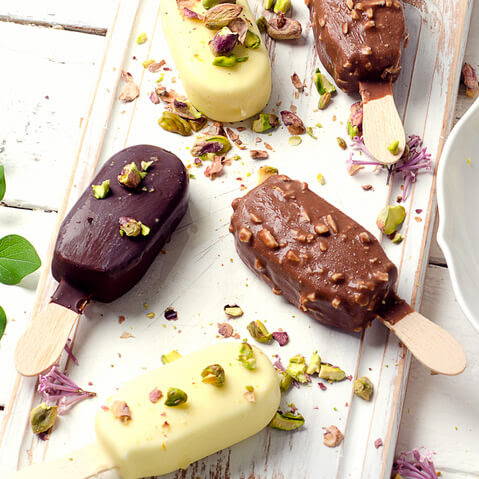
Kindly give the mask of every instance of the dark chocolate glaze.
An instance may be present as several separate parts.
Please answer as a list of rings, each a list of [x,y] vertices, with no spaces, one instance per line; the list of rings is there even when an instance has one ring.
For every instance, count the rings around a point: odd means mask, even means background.
[[[340,88],[349,93],[358,92],[360,81],[395,81],[400,71],[401,52],[405,39],[405,24],[403,8],[401,0],[308,0],[318,55],[322,63]]]
[[[76,311],[85,306],[81,301],[92,299],[105,302],[113,301],[131,289],[142,277],[185,214],[188,202],[188,175],[182,163],[174,154],[155,146],[137,145],[122,150],[108,160],[82,195],[62,223],[56,243],[52,266],[53,277],[61,284],[51,300]],[[125,165],[134,161],[141,170],[141,161],[154,161],[138,189],[130,190],[119,184],[117,177]],[[152,229],[147,236],[129,237],[119,235],[119,219],[123,216],[134,218]],[[110,193],[105,199],[96,199],[92,193],[91,185],[100,184],[106,179],[110,179]]]
[[[305,183],[292,180],[284,175],[275,175],[232,204],[234,210],[230,230],[234,233],[237,252],[248,267],[271,286],[274,293],[281,294],[290,302],[322,323],[349,331],[358,331],[367,326],[377,315],[379,308],[392,292],[397,276],[397,268],[387,257],[375,237],[346,215],[311,191]]]

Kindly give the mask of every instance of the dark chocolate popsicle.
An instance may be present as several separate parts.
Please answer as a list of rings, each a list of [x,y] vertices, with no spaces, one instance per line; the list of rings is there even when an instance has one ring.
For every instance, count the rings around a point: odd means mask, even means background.
[[[88,300],[111,302],[130,290],[142,277],[185,214],[188,200],[188,176],[182,163],[175,155],[158,147],[149,145],[137,145],[122,150],[108,160],[65,218],[60,228],[53,256],[52,271],[54,277],[60,284],[51,301],[80,313]],[[109,180],[109,192],[104,198],[98,199],[93,195],[92,185],[101,185],[105,180]],[[128,186],[119,182],[118,178],[124,167],[135,163],[137,171],[130,172],[130,177],[123,180]],[[120,235],[120,223],[125,224],[127,229]]]
[[[306,183],[292,180],[284,175],[274,175],[244,196],[233,201],[233,213],[230,230],[234,234],[237,252],[248,267],[271,286],[274,293],[282,295],[291,303],[322,323],[349,331],[359,331],[368,325],[376,316],[383,302],[390,297],[394,298],[393,288],[397,277],[397,269],[387,257],[375,237],[352,219],[311,191]]]
[[[401,0],[306,0],[310,9],[311,21],[315,36],[317,52],[322,63],[342,90],[350,93],[359,92],[359,82],[388,82],[395,81],[400,71],[401,52],[405,39],[405,24],[403,8]]]

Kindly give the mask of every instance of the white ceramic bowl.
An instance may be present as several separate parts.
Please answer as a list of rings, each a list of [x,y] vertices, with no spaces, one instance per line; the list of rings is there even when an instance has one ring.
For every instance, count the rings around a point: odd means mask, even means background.
[[[479,331],[479,100],[477,100],[454,128],[447,140],[439,166],[438,175],[438,205],[440,218],[438,236],[438,242],[446,258],[456,298],[461,308],[474,327]]]

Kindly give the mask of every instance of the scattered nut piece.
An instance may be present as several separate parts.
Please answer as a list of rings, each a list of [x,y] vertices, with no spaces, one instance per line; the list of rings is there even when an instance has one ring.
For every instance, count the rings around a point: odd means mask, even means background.
[[[343,441],[344,437],[340,430],[336,426],[332,425],[326,428],[323,428],[325,431],[323,435],[323,444],[330,448],[337,447]]]

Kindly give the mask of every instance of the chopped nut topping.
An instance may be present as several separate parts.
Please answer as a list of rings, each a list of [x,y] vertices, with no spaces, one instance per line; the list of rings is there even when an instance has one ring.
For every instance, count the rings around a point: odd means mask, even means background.
[[[256,214],[252,213],[250,213],[250,217],[253,223],[257,224],[261,224],[262,222],[262,221]]]
[[[337,234],[339,230],[335,221],[331,215],[327,215],[326,220],[327,218],[327,223],[328,223],[332,231]]]
[[[239,232],[238,237],[240,241],[245,243],[249,243],[252,237],[252,232],[248,229],[244,227],[242,228],[241,228]]]
[[[320,235],[326,234],[329,233],[329,228],[325,224],[319,223],[314,226],[314,228],[315,232]]]
[[[260,260],[256,258],[254,264],[255,269],[259,271],[264,271],[265,269],[264,265],[262,264]]]
[[[328,250],[328,243],[324,240],[320,240],[319,242],[319,246],[321,251],[324,252]]]
[[[341,303],[341,300],[338,298],[334,298],[331,303],[334,308],[337,309],[338,309]]]
[[[111,410],[115,418],[119,419],[121,422],[126,423],[132,419],[132,417],[130,409],[128,405],[125,401],[114,401],[111,407]]]
[[[367,17],[370,19],[372,19],[374,16],[374,12],[372,8],[368,8],[365,12]]]
[[[389,279],[389,274],[386,272],[382,272],[378,271],[374,273],[374,278],[382,282],[387,282]]]
[[[227,316],[231,318],[232,317],[236,318],[240,317],[244,314],[242,308],[235,304],[233,305],[225,305],[224,307],[224,311]]]
[[[259,159],[261,160],[269,158],[269,155],[267,151],[263,150],[250,150],[250,155],[252,159]]]
[[[369,244],[371,243],[371,239],[367,232],[362,232],[358,234],[358,238],[361,243],[365,244]]]
[[[258,234],[259,239],[269,248],[272,249],[278,248],[279,245],[272,233],[268,230],[266,229],[262,229]]]
[[[359,20],[360,18],[360,14],[356,11],[358,10],[352,10],[351,12],[351,16],[353,20]]]
[[[369,20],[371,21],[366,22],[363,29],[368,30],[375,27],[375,25],[376,25],[374,20]]]
[[[370,46],[365,46],[361,48],[361,53],[365,55],[370,55],[372,54],[372,50]]]
[[[286,254],[286,258],[291,262],[298,263],[300,262],[300,258],[299,257],[293,250],[289,250]]]
[[[335,426],[332,425],[326,428],[323,428],[325,431],[323,435],[323,444],[329,447],[337,447],[343,441],[344,437],[340,430]]]
[[[331,280],[335,283],[337,283],[342,281],[345,279],[345,275],[342,273],[333,273],[331,276]]]

